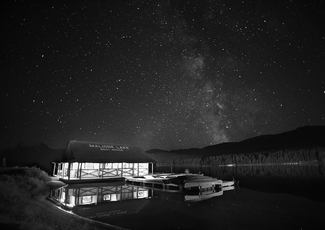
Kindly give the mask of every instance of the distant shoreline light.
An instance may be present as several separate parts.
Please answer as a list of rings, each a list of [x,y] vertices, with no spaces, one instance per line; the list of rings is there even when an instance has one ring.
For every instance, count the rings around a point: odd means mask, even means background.
[[[306,165],[314,162],[289,162],[287,163],[268,163],[262,164],[264,163],[252,164],[233,164],[219,165],[219,167],[229,167],[246,166],[264,166],[281,165]]]

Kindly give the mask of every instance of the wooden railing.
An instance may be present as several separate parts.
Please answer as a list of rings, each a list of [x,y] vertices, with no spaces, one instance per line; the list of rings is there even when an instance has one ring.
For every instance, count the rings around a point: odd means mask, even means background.
[[[148,169],[146,168],[138,168],[140,169],[134,168],[103,168],[99,169],[81,169],[79,173],[76,168],[73,174],[71,171],[71,178],[79,178],[83,179],[96,178],[102,178],[121,177],[136,176],[147,175],[148,173]]]
[[[98,169],[81,169],[80,173],[81,178],[95,178],[93,177],[98,178],[99,176],[99,174]]]

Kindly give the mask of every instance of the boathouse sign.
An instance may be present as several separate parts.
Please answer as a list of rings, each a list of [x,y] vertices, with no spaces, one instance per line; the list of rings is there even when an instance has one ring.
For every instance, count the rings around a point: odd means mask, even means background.
[[[101,150],[102,151],[120,151],[127,150],[130,148],[127,146],[122,146],[114,145],[98,144],[89,144],[89,147],[92,148],[97,148]]]

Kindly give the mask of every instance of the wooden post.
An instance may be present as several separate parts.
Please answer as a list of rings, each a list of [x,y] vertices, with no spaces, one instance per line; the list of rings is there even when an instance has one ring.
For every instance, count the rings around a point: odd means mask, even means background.
[[[65,188],[59,188],[58,193],[59,193],[58,196],[59,201],[61,202],[62,198],[62,190]]]
[[[59,166],[60,176],[62,179],[63,175],[63,163],[61,162]]]
[[[79,179],[81,180],[82,175],[81,170],[82,172],[82,167],[83,163],[80,163],[80,170],[79,171],[80,175]]]
[[[74,189],[75,199],[75,207],[77,205],[78,199],[77,193],[77,189]]]
[[[68,200],[68,191],[67,187],[63,188],[65,189],[65,202],[63,203],[67,204]]]
[[[61,163],[57,163],[56,175],[59,176],[60,164]]]
[[[76,191],[76,196],[77,200],[76,205],[79,205],[80,195],[80,188],[77,188]]]
[[[120,164],[122,165],[121,170],[121,177],[123,177],[123,162]]]
[[[71,163],[68,163],[68,173],[67,171],[68,176],[68,180],[70,180],[70,173],[71,167]]]
[[[55,174],[56,164],[58,163],[52,163],[54,164],[53,173],[53,177]]]
[[[78,178],[79,178],[79,172],[80,164],[78,161],[77,168],[77,172],[76,170],[75,177]]]
[[[104,176],[105,163],[102,163],[102,173],[101,171],[102,175],[102,180]]]
[[[64,163],[62,163],[60,164],[61,172],[61,177],[64,178]]]
[[[64,179],[65,175],[65,163],[62,163],[62,176]]]
[[[100,170],[101,166],[100,168],[101,164],[102,163],[97,163],[98,165],[98,176],[96,177],[100,178]]]

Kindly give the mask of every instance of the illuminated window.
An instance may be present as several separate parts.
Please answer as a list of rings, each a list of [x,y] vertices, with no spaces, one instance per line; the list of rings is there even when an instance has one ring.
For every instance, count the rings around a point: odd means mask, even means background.
[[[148,194],[144,191],[138,191],[137,197],[140,198],[145,198],[147,195]]]
[[[123,168],[133,168],[133,164],[131,163],[123,163]]]
[[[110,201],[111,199],[111,195],[109,194],[105,195],[103,197],[104,202],[105,201]]]
[[[148,164],[146,163],[139,163],[139,168],[148,168]]]
[[[83,196],[82,199],[82,204],[91,204],[92,200],[92,196]]]
[[[123,163],[113,163],[113,168],[121,168],[122,164]]]
[[[135,192],[134,196],[137,198],[147,198],[149,197],[148,192],[148,190],[146,189],[142,189],[140,188],[136,191]]]
[[[83,168],[86,169],[98,169],[99,167],[99,163],[90,163],[86,162],[88,163],[84,163]]]

